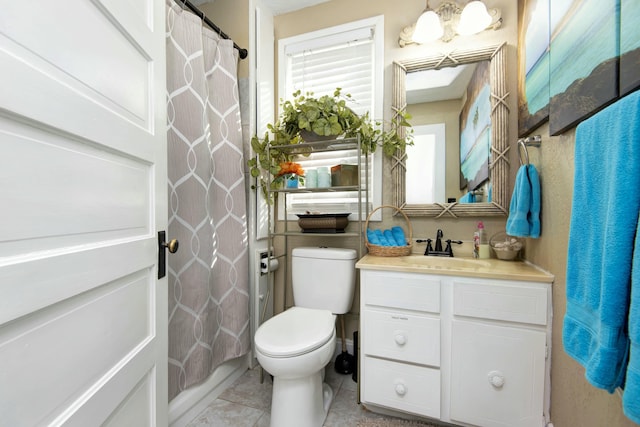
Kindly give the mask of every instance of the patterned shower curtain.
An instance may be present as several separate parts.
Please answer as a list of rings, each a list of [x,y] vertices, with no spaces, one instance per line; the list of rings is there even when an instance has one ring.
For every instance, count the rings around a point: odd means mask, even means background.
[[[248,242],[241,128],[237,79],[238,56],[231,40],[221,40],[217,34],[203,26],[200,18],[178,6],[173,0],[167,0],[167,36],[168,148],[169,236],[179,239],[180,247],[178,252],[169,256],[169,401],[184,390],[204,380],[224,361],[244,355],[249,349]]]

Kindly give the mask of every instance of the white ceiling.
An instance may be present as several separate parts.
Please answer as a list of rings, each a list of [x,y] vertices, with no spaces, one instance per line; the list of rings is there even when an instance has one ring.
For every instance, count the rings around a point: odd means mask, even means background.
[[[312,6],[329,1],[330,0],[263,0],[264,3],[273,11],[274,15],[278,15],[290,12]],[[192,3],[198,6],[207,3],[211,3],[216,0],[191,0]]]
[[[464,64],[454,67],[448,67],[437,70],[428,70],[417,72],[408,73],[406,79],[406,89],[407,103],[412,104],[455,99],[461,98],[466,91],[467,87],[476,67],[476,64]]]
[[[330,0],[263,0],[272,10],[275,15],[283,14],[315,5],[329,1]]]

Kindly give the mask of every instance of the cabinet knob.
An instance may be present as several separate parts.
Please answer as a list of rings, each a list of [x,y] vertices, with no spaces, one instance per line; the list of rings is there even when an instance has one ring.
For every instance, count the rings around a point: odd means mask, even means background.
[[[504,376],[501,372],[497,371],[490,371],[488,375],[488,379],[491,385],[496,388],[501,388],[504,386],[505,380]]]
[[[406,386],[404,384],[400,383],[398,383],[397,385],[396,383],[395,390],[396,394],[400,396],[404,396],[406,394],[407,390]]]
[[[405,335],[400,333],[397,333],[395,336],[395,343],[401,346],[405,345],[407,341],[407,339]]]

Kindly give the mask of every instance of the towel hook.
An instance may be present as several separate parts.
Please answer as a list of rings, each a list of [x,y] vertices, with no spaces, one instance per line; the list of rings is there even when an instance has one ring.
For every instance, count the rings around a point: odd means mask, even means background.
[[[540,147],[542,139],[540,135],[535,135],[530,137],[518,139],[518,151],[520,163],[522,165],[530,165],[529,159],[527,146],[537,147]],[[525,161],[523,161],[523,153],[524,151]]]

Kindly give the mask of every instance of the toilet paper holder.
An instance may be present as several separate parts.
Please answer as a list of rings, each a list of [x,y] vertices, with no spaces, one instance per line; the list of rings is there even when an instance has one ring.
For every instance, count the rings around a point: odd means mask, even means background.
[[[279,263],[278,259],[273,256],[273,254],[262,253],[260,261],[260,275],[262,276],[271,272],[276,271],[279,267]]]

